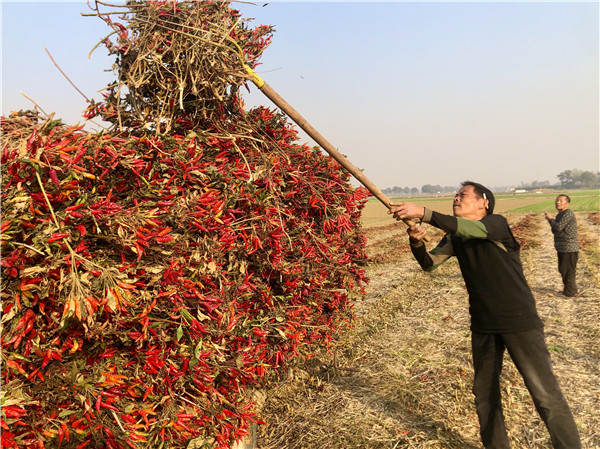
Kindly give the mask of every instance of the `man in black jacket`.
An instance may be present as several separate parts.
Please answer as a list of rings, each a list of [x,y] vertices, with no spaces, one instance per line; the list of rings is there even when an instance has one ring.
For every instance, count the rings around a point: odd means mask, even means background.
[[[502,368],[503,354],[506,349],[523,378],[538,412],[545,423],[555,448],[574,449],[582,448],[573,416],[554,375],[543,332],[543,326],[536,309],[535,300],[524,276],[519,254],[520,248],[504,216],[493,214],[494,197],[491,191],[480,184],[468,181],[463,183],[453,202],[453,216],[442,214],[408,202],[394,203],[390,211],[396,219],[418,219],[443,230],[446,234],[434,249],[428,252],[423,242],[427,230],[418,224],[408,229],[410,244],[414,256],[424,270],[431,271],[453,255],[457,258],[468,291],[471,320],[475,404],[480,424],[481,437],[485,448],[504,449],[510,448],[503,415],[499,380]]]

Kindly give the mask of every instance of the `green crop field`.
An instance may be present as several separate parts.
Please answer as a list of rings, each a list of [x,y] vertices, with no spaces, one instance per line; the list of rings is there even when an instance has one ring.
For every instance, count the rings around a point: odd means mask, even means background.
[[[569,196],[571,200],[571,204],[570,208],[574,211],[600,211],[600,190],[585,190],[583,191],[569,191],[563,192]],[[539,199],[540,201],[532,204],[516,207],[507,211],[508,212],[527,212],[536,213],[549,212],[551,213],[555,211],[554,202],[556,197],[559,193],[549,195],[542,195]]]

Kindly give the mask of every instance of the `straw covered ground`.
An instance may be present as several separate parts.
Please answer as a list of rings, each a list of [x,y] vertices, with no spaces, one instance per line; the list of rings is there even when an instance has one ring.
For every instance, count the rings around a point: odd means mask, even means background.
[[[450,261],[433,273],[423,273],[412,258],[402,224],[367,229],[370,256],[373,260],[369,267],[370,284],[367,295],[356,302],[357,322],[353,329],[340,335],[333,350],[310,360],[303,366],[290,371],[289,378],[267,393],[263,414],[267,424],[258,428],[257,447],[263,449],[358,448],[464,448],[480,448],[477,418],[473,406],[469,321],[466,291],[457,263]],[[577,212],[581,245],[578,280],[582,293],[574,299],[558,295],[561,286],[550,229],[542,215],[512,214],[506,216],[523,246],[521,257],[542,318],[557,377],[572,408],[585,449],[600,448],[600,213]],[[505,414],[513,448],[551,448],[549,437],[512,362],[506,358],[502,380]],[[429,227],[434,244],[440,234]]]

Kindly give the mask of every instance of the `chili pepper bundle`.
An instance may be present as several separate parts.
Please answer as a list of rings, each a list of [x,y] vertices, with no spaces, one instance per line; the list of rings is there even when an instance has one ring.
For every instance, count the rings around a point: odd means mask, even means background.
[[[281,114],[263,107],[245,111],[237,89],[246,80],[230,49],[240,47],[247,64],[254,64],[268,42],[269,27],[239,28],[240,15],[217,2],[128,2],[132,27],[104,18],[118,33],[118,42],[110,45],[118,54],[119,77],[131,94],[122,100],[117,87],[103,103],[91,105],[85,114],[113,118],[114,128],[96,135],[28,111],[2,118],[2,255],[1,330],[3,398],[1,421],[3,447],[145,448],[182,447],[201,438],[223,449],[246,434],[251,423],[260,422],[250,398],[250,390],[267,386],[290,364],[296,363],[329,343],[340,328],[353,320],[349,292],[364,289],[365,239],[358,224],[367,190],[352,188],[340,164],[297,140],[297,133]],[[162,50],[166,67],[180,67],[184,78],[204,87],[197,102],[178,106],[155,66],[141,64],[139,42],[148,42],[148,32]],[[131,77],[131,66],[157,75],[146,85]],[[210,41],[201,53],[188,35],[195,33],[205,40],[207,32],[221,44]],[[193,47],[185,64],[176,61],[175,48]],[[180,24],[185,41],[174,44],[173,23]],[[151,19],[170,22],[169,28],[150,26]]]

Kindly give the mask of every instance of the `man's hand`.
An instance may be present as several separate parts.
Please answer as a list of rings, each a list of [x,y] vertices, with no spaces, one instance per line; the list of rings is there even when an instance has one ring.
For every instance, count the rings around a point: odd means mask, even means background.
[[[545,218],[548,220],[552,219],[554,217],[549,213],[545,213]]]
[[[427,232],[425,228],[419,224],[415,224],[415,225],[408,228],[407,230],[408,236],[409,234],[409,239],[412,244],[417,244],[421,243],[426,236]]]
[[[389,213],[393,214],[393,216],[396,220],[413,219],[422,219],[425,212],[425,208],[409,202],[400,202],[398,203],[391,203]]]

